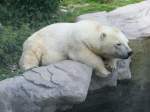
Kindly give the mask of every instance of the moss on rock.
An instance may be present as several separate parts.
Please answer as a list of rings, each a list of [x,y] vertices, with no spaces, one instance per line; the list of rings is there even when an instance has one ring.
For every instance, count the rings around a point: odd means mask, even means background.
[[[133,78],[134,81],[141,85],[142,85],[146,83],[150,82],[150,39],[145,39],[141,40],[132,40],[130,43],[131,48],[132,48],[134,53],[133,53],[131,65],[131,69]]]

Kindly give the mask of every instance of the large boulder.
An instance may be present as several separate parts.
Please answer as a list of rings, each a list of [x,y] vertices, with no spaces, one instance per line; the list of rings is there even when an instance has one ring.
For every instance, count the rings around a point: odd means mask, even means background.
[[[117,64],[117,69],[113,71],[111,75],[109,77],[105,78],[100,78],[93,74],[91,81],[90,88],[89,86],[89,91],[92,91],[100,89],[103,87],[109,86],[110,87],[116,87],[117,85],[117,81],[120,80],[131,79],[131,75],[130,66],[131,58],[124,60],[119,60]]]
[[[28,71],[21,75],[16,77],[7,79],[0,82],[0,112],[53,112],[57,109],[65,109],[69,107],[73,104],[83,102],[85,99],[87,95],[88,90],[91,79],[92,72],[92,68],[80,63],[66,60],[66,61],[61,62],[56,64],[52,64],[48,66],[36,68],[33,69]]]
[[[109,12],[103,11],[105,12],[100,12],[84,14],[78,17],[77,16],[77,21],[85,19],[96,20],[103,24],[113,26],[115,26],[119,28],[127,35],[129,39],[134,39],[144,37],[149,37],[150,35],[150,4],[150,0],[149,0],[138,3],[134,4],[133,4],[118,8],[115,10]]]
[[[61,62],[49,65],[50,66],[46,66],[30,69],[32,70],[27,71],[21,75],[1,81],[0,84],[0,110],[3,112],[53,112],[57,110],[65,110],[75,104],[85,101],[88,91],[93,91],[101,88],[105,86],[115,86],[117,85],[117,81],[120,76],[118,78],[118,72],[114,71],[112,75],[110,77],[106,78],[100,78],[93,74],[93,77],[92,74],[92,68],[91,68],[84,64],[69,60],[66,60]],[[91,75],[92,77],[92,82],[91,79]]]

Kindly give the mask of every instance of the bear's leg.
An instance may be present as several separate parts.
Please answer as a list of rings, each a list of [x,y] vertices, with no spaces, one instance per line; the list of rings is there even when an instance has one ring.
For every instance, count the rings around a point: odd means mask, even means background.
[[[23,70],[27,70],[38,66],[39,64],[40,58],[39,60],[35,53],[30,50],[26,51],[23,52],[19,62],[20,68]]]
[[[76,51],[72,50],[69,54],[69,58],[73,60],[78,61],[82,63],[86,64],[90,66],[96,70],[96,75],[100,76],[101,77],[106,77],[111,74],[105,67],[103,60],[88,49],[86,48],[80,48],[80,50],[74,50]]]
[[[63,55],[63,53],[54,51],[52,50],[48,51],[50,52],[46,52],[42,55],[41,62],[42,65],[47,65],[61,61],[67,59],[67,56]]]

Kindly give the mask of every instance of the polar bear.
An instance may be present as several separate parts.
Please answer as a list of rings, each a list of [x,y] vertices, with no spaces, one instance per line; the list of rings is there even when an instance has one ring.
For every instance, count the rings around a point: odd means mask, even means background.
[[[100,76],[101,77],[107,77],[107,76],[112,73],[108,70],[107,70],[104,64],[104,62],[102,58],[105,58],[108,62],[110,67],[115,68],[116,66],[116,59],[126,59],[132,54],[132,50],[131,49],[128,45],[128,40],[125,36],[119,29],[108,26],[101,25],[99,22],[88,20],[84,20],[74,23],[58,23],[47,26],[36,32],[32,35],[24,42],[23,47],[23,51],[19,64],[21,68],[25,70],[41,65],[46,65],[57,62],[62,60],[69,59],[83,63],[88,65],[95,69],[96,75]]]

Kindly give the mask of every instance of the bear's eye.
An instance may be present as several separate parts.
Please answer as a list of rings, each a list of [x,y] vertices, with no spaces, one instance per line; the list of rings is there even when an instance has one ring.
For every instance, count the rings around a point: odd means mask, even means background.
[[[104,40],[106,38],[106,34],[105,33],[101,33],[100,38],[102,40]]]
[[[107,36],[105,35],[107,34],[103,33],[100,35],[104,38]]]
[[[121,44],[122,43],[117,43],[117,46],[120,46]]]

